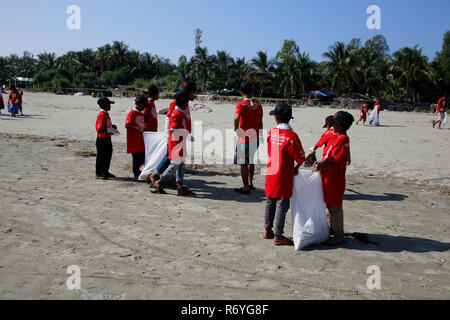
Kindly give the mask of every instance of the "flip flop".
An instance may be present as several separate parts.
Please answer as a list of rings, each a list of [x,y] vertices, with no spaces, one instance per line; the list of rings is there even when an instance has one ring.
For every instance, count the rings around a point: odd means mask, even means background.
[[[151,190],[151,193],[154,194],[166,194],[168,193],[163,190],[155,189],[156,190]]]

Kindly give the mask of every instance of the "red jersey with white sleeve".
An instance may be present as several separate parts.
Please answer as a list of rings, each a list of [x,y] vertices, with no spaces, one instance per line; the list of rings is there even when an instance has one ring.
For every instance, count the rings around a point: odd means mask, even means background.
[[[20,94],[16,91],[10,91],[9,98],[9,100],[10,104],[19,105],[20,103]]]
[[[361,108],[360,117],[360,119],[365,119],[363,120],[367,119],[368,108],[367,105],[363,105]]]
[[[129,113],[126,119],[125,126],[127,129],[127,153],[133,154],[134,153],[140,153],[145,152],[145,145],[143,136],[143,132],[145,129],[145,124],[144,113],[136,109],[132,109]],[[136,130],[128,127],[135,127],[141,129],[143,131]]]
[[[269,157],[266,175],[265,188],[265,194],[269,197],[279,199],[284,199],[291,198],[293,193],[294,173],[294,161],[301,164],[305,161],[305,154],[300,140],[298,136],[293,130],[289,124],[281,124],[270,131],[267,141]]]
[[[334,129],[335,128],[330,128],[322,135],[320,139],[316,145],[317,148],[324,146],[323,153],[323,157],[325,156],[328,150],[329,142],[334,139],[337,134]]]
[[[246,98],[237,105],[235,113],[240,115],[240,124],[239,128],[243,130],[245,134],[248,131],[253,129],[256,134],[256,136],[250,133],[248,133],[250,137],[239,137],[238,142],[242,144],[253,142],[259,137],[259,131],[261,128],[261,123],[263,116],[263,109],[261,104],[255,100]]]
[[[447,111],[445,109],[445,105],[446,99],[442,98],[438,101],[438,105],[437,112],[439,113]]]
[[[106,138],[111,136],[111,134],[107,130],[112,128],[112,124],[109,113],[105,110],[101,110],[97,118],[96,125],[97,137],[100,138]]]
[[[145,108],[143,112],[144,116],[145,124],[145,130],[148,131],[153,132],[157,132],[158,130],[158,121],[156,107],[153,101],[149,99],[148,104],[149,106]]]
[[[191,119],[186,110],[181,109],[180,107],[176,106],[171,115],[169,126],[169,140],[168,144],[169,158],[171,160],[180,160],[187,156],[184,152],[186,149],[186,137],[191,131]]]
[[[322,161],[328,160],[329,164],[321,169],[321,174],[323,185],[324,199],[326,204],[330,206],[342,206],[343,198],[346,187],[346,170],[350,146],[350,141],[348,135],[336,135],[334,139],[330,143],[329,149]]]

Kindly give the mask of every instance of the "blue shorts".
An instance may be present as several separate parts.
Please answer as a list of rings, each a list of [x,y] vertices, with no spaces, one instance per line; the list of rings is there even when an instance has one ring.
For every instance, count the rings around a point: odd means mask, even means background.
[[[19,112],[20,106],[15,104],[11,104],[9,107],[8,112],[11,113],[17,114]]]
[[[254,164],[254,155],[256,154],[257,150],[259,147],[259,139],[256,139],[258,140],[253,142],[242,144],[244,143],[237,143],[236,148],[236,150],[234,160],[234,164],[239,165],[247,165]]]

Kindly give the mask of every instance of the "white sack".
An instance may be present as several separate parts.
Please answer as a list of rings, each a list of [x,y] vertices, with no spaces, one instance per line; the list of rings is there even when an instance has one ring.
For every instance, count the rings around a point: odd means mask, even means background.
[[[294,178],[294,189],[293,196],[291,200],[292,212],[293,238],[296,250],[299,251],[310,245],[322,243],[329,239],[330,233],[326,215],[326,209],[324,201],[322,182],[320,172],[313,173],[312,171],[303,170],[299,170],[299,174]]]
[[[145,153],[145,167],[140,176],[139,179],[140,180],[146,181],[151,174],[154,173],[160,163],[166,154],[167,154],[168,142],[167,134],[159,132],[144,132],[144,139],[146,152]]]
[[[370,121],[373,122],[374,125],[378,125],[379,123],[379,119],[378,112],[379,106],[377,105],[371,113],[370,116]]]
[[[446,111],[444,114],[445,115],[444,119],[442,123],[442,125],[445,125],[443,126],[447,125],[448,121],[448,115]]]

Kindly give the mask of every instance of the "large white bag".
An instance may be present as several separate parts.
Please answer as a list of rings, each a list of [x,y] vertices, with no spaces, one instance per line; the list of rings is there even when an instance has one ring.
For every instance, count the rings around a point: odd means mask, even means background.
[[[293,238],[296,250],[299,251],[308,246],[315,244],[319,244],[329,239],[330,233],[326,215],[326,209],[324,201],[322,182],[320,172],[313,173],[312,171],[303,170],[299,170],[299,174],[294,178],[294,189],[293,196],[291,200],[293,233]]]
[[[144,139],[146,152],[145,153],[145,167],[140,176],[139,179],[140,180],[146,181],[151,174],[154,173],[160,163],[166,154],[167,154],[168,142],[167,134],[159,132],[144,132]]]
[[[444,115],[444,121],[443,119],[442,125],[445,125],[443,126],[447,125],[448,121],[448,116],[447,112],[444,113],[445,117]]]
[[[379,123],[379,119],[378,110],[380,107],[378,104],[371,113],[370,116],[370,120],[374,125],[378,125]]]

